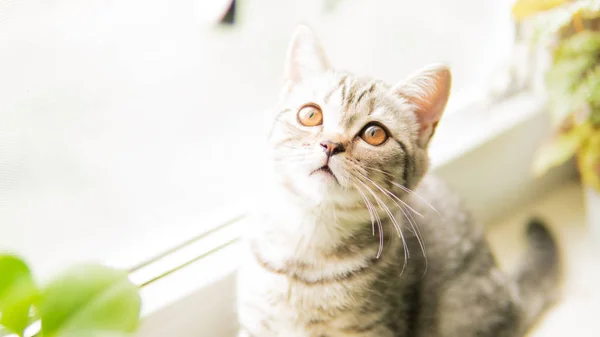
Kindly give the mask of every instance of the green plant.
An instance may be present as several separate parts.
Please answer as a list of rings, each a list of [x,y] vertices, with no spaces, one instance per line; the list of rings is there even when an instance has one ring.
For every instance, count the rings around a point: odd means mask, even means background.
[[[546,85],[550,99],[550,109],[555,129],[553,137],[541,147],[534,161],[534,172],[538,175],[545,173],[548,169],[562,163],[575,155],[583,183],[600,191],[600,0],[581,0],[577,1],[555,0],[519,0],[512,9],[516,19],[529,21],[536,29],[534,43],[550,43],[552,51],[552,63],[546,74]]]
[[[41,330],[38,336],[47,337],[122,337],[129,336],[136,330],[139,320],[141,302],[137,287],[129,281],[127,273],[100,265],[89,264],[72,267],[41,288],[38,287],[27,264],[18,257],[11,255],[0,255],[0,323],[5,329],[22,337],[26,328],[37,319],[41,320]]]

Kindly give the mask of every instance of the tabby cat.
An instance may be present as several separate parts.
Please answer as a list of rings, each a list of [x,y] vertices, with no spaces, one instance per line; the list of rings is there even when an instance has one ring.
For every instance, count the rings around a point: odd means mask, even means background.
[[[238,278],[238,311],[241,337],[461,337],[522,336],[555,298],[558,291],[558,253],[553,239],[540,221],[533,220],[527,229],[529,248],[519,269],[511,276],[500,271],[485,239],[482,226],[475,222],[456,196],[440,181],[428,173],[428,144],[442,115],[450,93],[451,73],[444,65],[432,65],[393,87],[381,81],[333,69],[326,58],[321,46],[309,28],[302,26],[296,30],[290,46],[285,71],[286,85],[270,119],[265,176],[259,202],[250,218],[252,225],[245,240],[247,249]]]

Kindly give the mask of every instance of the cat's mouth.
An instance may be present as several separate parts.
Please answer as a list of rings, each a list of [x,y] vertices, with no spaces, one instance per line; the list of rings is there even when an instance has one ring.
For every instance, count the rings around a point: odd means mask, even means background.
[[[333,178],[336,182],[337,183],[339,184],[337,178],[328,165],[323,165],[323,166],[311,172],[310,176],[311,175],[318,173],[322,173]]]

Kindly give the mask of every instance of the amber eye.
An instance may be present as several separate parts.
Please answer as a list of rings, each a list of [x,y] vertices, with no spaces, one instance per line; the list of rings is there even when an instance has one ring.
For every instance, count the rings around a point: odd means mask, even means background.
[[[374,146],[378,146],[382,144],[387,140],[388,136],[386,131],[381,126],[374,124],[368,124],[363,130],[360,136],[363,140],[369,144]]]
[[[302,125],[311,127],[313,126],[317,126],[322,124],[323,120],[322,112],[319,106],[315,104],[307,104],[300,108],[298,112],[298,120]]]

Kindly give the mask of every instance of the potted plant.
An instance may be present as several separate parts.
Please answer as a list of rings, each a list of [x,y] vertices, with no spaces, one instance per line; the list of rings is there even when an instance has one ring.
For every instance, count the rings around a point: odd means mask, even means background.
[[[79,265],[72,267],[41,288],[38,287],[26,263],[17,256],[0,254],[0,336],[80,337],[129,337],[137,328],[140,312],[140,297],[137,287],[130,282],[126,272],[94,264]]]
[[[540,175],[575,156],[578,169],[585,191],[589,225],[600,234],[600,0],[518,0],[513,7],[513,14],[520,21],[533,28],[533,40],[535,44],[549,47],[552,61],[545,75],[545,83],[549,98],[551,118],[554,128],[554,134],[540,149],[534,161],[534,174]]]

